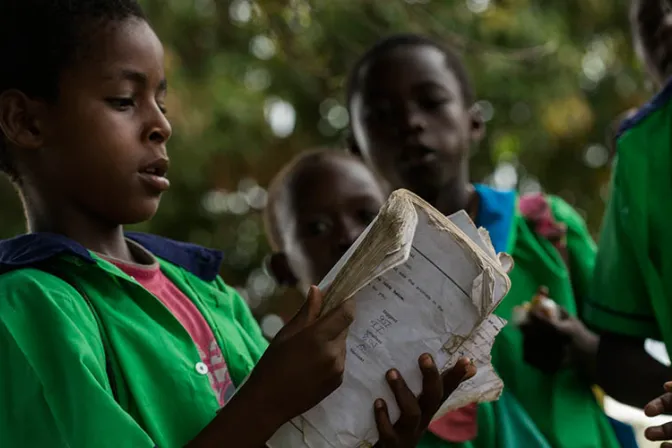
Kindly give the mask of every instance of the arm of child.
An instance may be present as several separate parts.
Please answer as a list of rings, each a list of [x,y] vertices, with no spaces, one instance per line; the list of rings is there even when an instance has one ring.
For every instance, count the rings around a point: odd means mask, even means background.
[[[641,407],[658,394],[659,385],[671,376],[672,372],[649,355],[644,348],[644,339],[651,338],[660,340],[661,336],[652,306],[643,272],[639,266],[627,222],[629,205],[627,178],[617,162],[611,189],[612,193],[604,218],[593,280],[592,292],[586,304],[585,317],[587,323],[602,334],[597,361],[597,382],[607,393],[616,399],[631,405]]]
[[[581,305],[584,300],[588,301],[588,317],[606,323],[606,328],[611,329],[600,336],[590,330],[578,319],[563,313],[564,319],[554,321],[539,312],[532,317],[538,321],[546,321],[547,325],[568,337],[572,344],[569,356],[588,377],[592,381],[598,384],[610,395],[617,400],[633,406],[642,407],[656,395],[660,384],[670,377],[671,371],[649,355],[644,348],[644,338],[616,334],[611,326],[622,324],[617,319],[627,319],[628,315],[618,312],[624,301],[611,300],[624,284],[618,282],[605,284],[604,271],[597,271],[602,291],[610,291],[611,295],[591,296],[590,292],[596,257],[596,248],[583,220],[573,208],[557,197],[550,197],[550,202],[555,218],[567,224],[567,239],[572,282],[577,302],[577,309],[581,316]],[[638,276],[637,267],[632,265],[634,254],[629,254],[629,241],[625,240],[619,216],[614,212],[623,205],[619,196],[610,205],[605,222],[600,257],[600,269],[610,268],[611,276]],[[634,293],[619,300],[635,300],[637,306],[647,301]],[[622,327],[629,332],[642,327],[641,323],[634,328],[629,322]],[[652,334],[649,326],[643,334]],[[630,286],[624,291],[631,291]],[[617,236],[620,242],[614,241]],[[609,307],[617,307],[616,311]],[[625,289],[620,289],[621,295]]]
[[[2,362],[0,375],[0,446],[99,447],[116,447],[121,445],[137,447],[154,447],[154,443],[132,418],[115,402],[106,373],[104,353],[96,322],[84,300],[69,285],[40,271],[20,270],[3,275],[0,284],[0,358]],[[55,280],[63,283],[54,288]]]
[[[549,202],[554,217],[559,221],[565,224],[567,229],[567,245],[569,270],[576,303],[577,316],[582,316],[583,310],[583,302],[589,295],[597,251],[596,245],[586,226],[585,222],[576,210],[559,197],[549,195]]]

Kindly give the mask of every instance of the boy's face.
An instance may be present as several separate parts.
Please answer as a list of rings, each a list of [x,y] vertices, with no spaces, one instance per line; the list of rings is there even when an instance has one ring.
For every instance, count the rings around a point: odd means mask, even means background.
[[[389,51],[362,68],[360,88],[353,97],[351,105],[353,134],[358,147],[365,157],[395,189],[404,187],[426,198],[435,197],[438,191],[456,182],[466,173],[468,154],[471,142],[480,134],[482,123],[470,110],[470,105],[464,104],[460,82],[452,71],[448,69],[445,54],[431,46],[413,45],[404,45]]]
[[[123,22],[110,25],[98,32],[84,51],[84,56],[62,72],[59,87],[59,96],[56,102],[47,106],[43,126],[41,148],[32,155],[20,154],[23,161],[28,164],[29,183],[38,185],[39,191],[55,204],[79,209],[83,213],[111,226],[141,222],[151,218],[157,210],[162,192],[169,187],[165,176],[168,166],[166,144],[171,134],[171,127],[163,112],[166,92],[162,44],[147,23],[138,19],[129,19]]]
[[[370,170],[362,163],[356,160],[334,157],[326,159],[313,168],[306,169],[294,179],[284,207],[285,212],[279,215],[278,223],[281,227],[281,236],[290,269],[303,287],[318,283],[331,269],[375,217],[385,201],[386,195]]]

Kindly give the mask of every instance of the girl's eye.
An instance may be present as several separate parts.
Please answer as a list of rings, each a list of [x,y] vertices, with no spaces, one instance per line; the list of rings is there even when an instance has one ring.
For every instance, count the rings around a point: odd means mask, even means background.
[[[159,104],[158,107],[162,114],[166,115],[167,113],[167,109],[165,105],[163,104]]]
[[[131,98],[110,98],[106,100],[113,108],[122,111],[124,111],[129,109],[135,105],[135,101]]]

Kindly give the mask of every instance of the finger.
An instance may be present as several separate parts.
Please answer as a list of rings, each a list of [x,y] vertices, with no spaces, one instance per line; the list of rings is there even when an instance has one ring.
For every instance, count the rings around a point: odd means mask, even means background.
[[[657,398],[652,401],[646,405],[644,409],[645,413],[648,417],[654,417],[662,414],[666,412],[672,412],[672,393],[668,392]]]
[[[533,307],[529,313],[530,319],[539,323],[546,324],[554,327],[554,322],[548,315],[541,307]]]
[[[319,319],[315,324],[319,326],[320,334],[327,340],[333,340],[343,336],[343,332],[347,332],[348,328],[354,319],[355,304],[353,300],[347,300],[335,308]]]
[[[645,436],[648,440],[653,441],[663,441],[672,439],[672,422],[669,422],[659,426],[655,426],[646,428],[645,432]]]
[[[473,362],[467,358],[460,358],[455,365],[455,366],[442,374],[443,392],[443,402],[459,387],[459,385],[463,382],[473,377],[476,373],[477,369]]]
[[[401,414],[395,425],[398,434],[406,434],[410,435],[415,434],[420,425],[421,415],[422,415],[418,400],[408,387],[404,379],[396,369],[391,369],[386,376],[388,383],[394,394],[398,406],[401,412]]]
[[[668,442],[665,442],[661,444],[661,448],[672,448],[672,443]]]
[[[302,306],[297,313],[287,325],[293,327],[297,326],[302,328],[308,325],[317,319],[322,305],[322,294],[316,286],[311,286],[306,299]]]
[[[664,388],[666,392],[672,392],[672,380],[671,382],[667,382],[664,384]]]
[[[392,447],[396,445],[396,433],[390,420],[389,415],[385,401],[381,399],[377,399],[374,404],[374,413],[376,424],[379,434],[379,443],[381,447]]]
[[[443,384],[441,376],[430,354],[424,354],[418,360],[419,366],[423,376],[423,386],[421,394],[418,400],[421,410],[423,419],[423,423],[428,422],[436,412],[440,406],[444,395],[443,390]]]

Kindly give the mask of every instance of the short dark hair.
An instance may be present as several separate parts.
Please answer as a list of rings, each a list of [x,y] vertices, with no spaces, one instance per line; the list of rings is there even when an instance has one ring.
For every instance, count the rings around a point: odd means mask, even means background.
[[[280,229],[281,224],[279,216],[283,212],[280,208],[287,198],[293,187],[294,180],[307,169],[313,169],[326,161],[336,158],[355,161],[364,164],[360,158],[344,150],[336,149],[319,148],[302,152],[289,161],[275,176],[271,181],[268,188],[267,203],[263,215],[265,231],[271,250],[278,251],[284,249]]]
[[[59,78],[63,69],[74,62],[89,40],[90,35],[105,25],[134,17],[145,20],[145,16],[137,0],[0,0],[0,57],[2,61],[0,72],[0,94],[11,89],[20,90],[29,97],[53,100],[57,99]],[[0,134],[0,171],[5,172],[14,181],[18,181],[19,176],[11,159],[4,135]]]
[[[655,75],[663,82],[672,75],[672,26],[668,22],[672,12],[672,2],[668,0],[632,0],[630,15],[630,21],[635,44],[648,58],[656,71]]]
[[[461,87],[462,99],[467,107],[474,103],[475,99],[475,95],[473,89],[467,70],[463,62],[456,52],[446,45],[440,43],[426,36],[415,34],[394,34],[379,41],[365,52],[356,62],[350,72],[348,77],[346,91],[347,108],[350,110],[351,102],[353,97],[360,88],[361,80],[361,73],[365,66],[376,59],[397,48],[403,46],[427,46],[437,49],[445,55],[447,66],[455,75]]]

